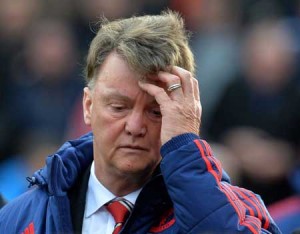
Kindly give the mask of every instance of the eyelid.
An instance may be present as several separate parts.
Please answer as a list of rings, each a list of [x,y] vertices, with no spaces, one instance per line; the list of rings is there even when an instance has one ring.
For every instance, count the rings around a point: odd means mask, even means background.
[[[114,106],[125,106],[125,104],[119,103],[112,103],[109,105]]]
[[[124,109],[128,107],[128,105],[120,103],[112,103],[109,105],[113,108],[118,109]]]
[[[159,107],[153,107],[155,108],[151,108],[150,111],[151,113],[159,117],[161,117],[162,116],[161,111]]]

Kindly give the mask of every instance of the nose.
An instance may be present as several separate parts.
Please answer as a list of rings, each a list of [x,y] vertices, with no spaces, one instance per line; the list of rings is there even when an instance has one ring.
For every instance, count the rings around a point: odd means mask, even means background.
[[[147,130],[146,127],[144,116],[142,111],[136,110],[132,110],[130,114],[127,117],[125,128],[126,133],[133,136],[137,137],[141,137],[145,135]]]

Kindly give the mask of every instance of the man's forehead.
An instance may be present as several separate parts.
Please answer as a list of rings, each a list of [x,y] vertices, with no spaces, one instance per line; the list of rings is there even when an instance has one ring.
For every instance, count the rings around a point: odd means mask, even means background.
[[[116,99],[126,101],[130,101],[135,102],[136,100],[140,100],[140,96],[143,92],[143,94],[148,96],[147,99],[143,99],[148,101],[146,102],[152,104],[157,104],[157,103],[154,97],[151,96],[143,91],[138,93],[133,93],[126,89],[122,89],[115,87],[104,87],[106,88],[101,91],[102,95],[101,95],[103,99],[109,101],[107,100]]]
[[[135,73],[134,77],[120,76],[116,76],[110,73],[112,72],[105,70],[104,71],[100,71],[98,77],[97,81],[103,82],[110,81],[124,80],[124,81],[133,79],[137,81],[141,81],[147,83],[153,84],[158,86],[160,87],[164,87],[164,84],[158,79],[158,75],[156,74],[144,75]]]
[[[132,80],[145,82],[157,85],[162,87],[157,74],[146,74],[130,66],[122,56],[115,52],[111,52],[105,60],[101,67],[98,68],[98,74],[97,76],[98,80],[107,81],[122,80]]]

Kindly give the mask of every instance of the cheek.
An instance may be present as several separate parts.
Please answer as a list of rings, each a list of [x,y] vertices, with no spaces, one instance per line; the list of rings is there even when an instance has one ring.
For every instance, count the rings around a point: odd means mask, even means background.
[[[102,155],[106,155],[106,157],[111,157],[108,155],[111,155],[114,151],[118,145],[120,141],[121,130],[120,126],[115,123],[117,122],[112,122],[101,119],[102,120],[97,122],[97,121],[93,123],[94,127],[93,129],[94,137],[94,142],[95,142],[97,146],[96,147],[98,151]]]
[[[122,125],[121,121],[114,118],[110,115],[109,115],[105,109],[98,109],[93,112],[91,116],[91,126],[93,131],[95,135],[101,135],[102,139],[99,140],[102,140],[109,141],[109,139],[113,138],[117,135],[119,135],[122,130]]]
[[[152,146],[158,149],[159,152],[161,145],[161,124],[155,124],[155,125],[150,127],[149,130],[150,131],[149,133],[150,139],[151,137]]]
[[[108,118],[104,116],[100,116],[102,117],[95,118],[95,119],[92,124],[94,125],[94,129],[96,129],[105,135],[109,135],[120,134],[120,131],[122,131],[122,125],[123,127],[122,121],[111,118]]]

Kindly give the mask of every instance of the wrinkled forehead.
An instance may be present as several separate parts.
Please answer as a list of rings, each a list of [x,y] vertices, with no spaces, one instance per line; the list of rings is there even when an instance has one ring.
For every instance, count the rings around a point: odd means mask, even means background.
[[[111,52],[105,60],[103,64],[99,68],[96,80],[94,80],[98,83],[122,83],[124,86],[137,85],[137,82],[140,81],[153,84],[162,87],[164,87],[161,81],[160,81],[157,73],[146,74],[138,71],[128,64],[124,58],[116,52]]]
[[[121,75],[110,74],[110,72],[105,72],[98,78],[96,88],[101,90],[104,91],[104,89],[111,89],[109,88],[116,89],[126,91],[138,92],[142,91],[138,84],[139,81],[145,83],[147,83],[155,85],[162,88],[166,88],[163,82],[159,80],[158,75],[152,75],[154,74],[143,76],[145,75],[137,75],[131,76],[127,74]]]
[[[119,74],[119,75],[107,70],[103,70],[99,76],[97,80],[99,80],[101,84],[102,83],[111,83],[118,82],[122,83],[124,82],[127,84],[131,84],[133,81],[134,83],[139,81],[156,85],[160,87],[165,87],[162,81],[159,80],[158,74],[149,74],[143,75],[145,74],[140,74],[137,72],[133,71],[133,73],[131,74],[125,74],[127,73]]]

